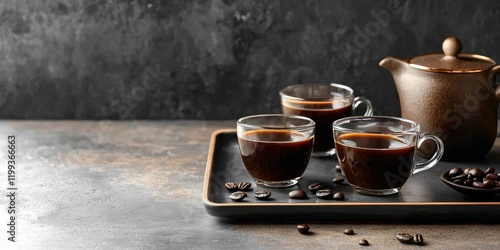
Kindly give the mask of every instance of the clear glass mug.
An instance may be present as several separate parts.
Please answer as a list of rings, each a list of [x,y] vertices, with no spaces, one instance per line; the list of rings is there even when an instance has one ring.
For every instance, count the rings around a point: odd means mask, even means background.
[[[337,120],[333,124],[333,132],[336,145],[336,154],[343,173],[347,180],[358,193],[372,195],[387,195],[397,193],[405,183],[411,175],[428,169],[434,166],[442,157],[444,150],[443,144],[439,137],[428,133],[420,133],[420,126],[416,122],[398,117],[379,116],[363,117],[358,115]],[[433,141],[436,145],[436,150],[430,159],[424,162],[417,162],[415,158],[416,152],[427,139]]]
[[[307,117],[285,115],[281,114],[264,114],[244,117],[237,121],[237,134],[240,153],[244,164],[248,172],[254,180],[257,185],[262,185],[270,187],[286,187],[295,185],[305,171],[309,162],[313,149],[315,122]]]
[[[353,115],[354,110],[361,104],[365,104],[366,107],[365,116],[369,116],[373,115],[373,108],[371,102],[367,99],[363,97],[355,97],[353,89],[344,85],[332,83],[312,83],[308,84],[301,84],[291,85],[280,90],[281,102],[282,110],[283,114],[305,116],[310,118],[315,121],[316,125],[315,143],[314,147],[313,156],[330,156],[335,154],[335,145],[332,132],[332,124],[335,120]]]

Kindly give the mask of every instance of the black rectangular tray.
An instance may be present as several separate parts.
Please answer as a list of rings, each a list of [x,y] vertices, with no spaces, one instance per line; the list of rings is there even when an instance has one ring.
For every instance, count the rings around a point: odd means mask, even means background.
[[[398,194],[387,196],[370,196],[358,194],[347,184],[336,185],[332,183],[332,179],[342,175],[334,169],[338,163],[335,157],[319,158],[311,158],[308,168],[300,180],[298,185],[281,189],[256,186],[244,166],[239,153],[236,131],[232,129],[216,130],[212,135],[208,156],[204,184],[203,199],[206,210],[209,214],[218,217],[246,220],[315,220],[319,221],[330,220],[369,221],[483,221],[500,221],[500,195],[486,200],[476,200],[468,198],[445,185],[440,179],[440,175],[454,167],[460,167],[464,168],[472,166],[484,169],[491,166],[500,169],[500,152],[496,144],[485,160],[477,162],[440,162],[431,169],[411,176]],[[307,190],[308,185],[315,182],[321,182],[335,192],[342,191],[345,195],[345,201],[321,200]],[[230,181],[237,183],[244,182],[252,182],[253,189],[247,192],[249,196],[243,202],[235,202],[229,199],[230,192],[225,188],[224,184]],[[301,188],[309,194],[308,200],[294,200],[288,198],[288,193],[292,190]],[[253,197],[253,191],[264,189],[271,191],[272,195],[270,200],[258,200]]]

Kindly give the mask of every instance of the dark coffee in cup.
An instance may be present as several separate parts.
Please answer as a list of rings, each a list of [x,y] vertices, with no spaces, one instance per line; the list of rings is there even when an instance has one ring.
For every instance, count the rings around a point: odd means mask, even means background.
[[[443,143],[437,136],[426,133],[420,133],[420,125],[415,122],[397,117],[379,116],[364,117],[360,116],[353,116],[336,120],[332,125],[336,146],[336,153],[343,173],[348,181],[358,193],[372,195],[388,195],[397,193],[411,175],[431,168],[439,161],[443,153]],[[431,158],[422,162],[414,156],[417,150],[427,140],[435,141],[436,150]]]
[[[316,123],[316,127],[314,147],[314,151],[319,152],[324,152],[330,150],[335,147],[334,138],[333,140],[332,124],[335,120],[349,116],[351,116],[354,111],[350,102],[345,100],[337,100],[325,102],[317,101],[299,101],[287,100],[282,102],[282,109],[284,114],[295,115],[299,115],[311,118]]]
[[[352,185],[369,189],[387,189],[400,188],[406,182],[412,171],[412,164],[415,153],[415,146],[413,142],[409,142],[397,137],[391,135],[381,134],[347,133],[339,136],[336,145],[336,151],[339,160],[343,167],[343,173]]]
[[[302,116],[298,116],[278,114],[260,114],[241,118],[237,122],[237,134],[239,147],[242,160],[248,172],[252,177],[257,185],[280,188],[296,185],[307,167],[313,151],[315,125],[314,121],[309,118]]]
[[[301,176],[305,171],[312,152],[313,138],[303,133],[290,131],[270,130],[255,130],[243,133],[238,139],[242,159],[250,175],[257,181],[267,181],[276,182],[289,180]]]
[[[290,85],[280,91],[282,112],[287,115],[297,115],[307,117],[313,120],[316,124],[315,138],[313,156],[330,156],[335,154],[335,144],[333,139],[332,124],[335,120],[353,115],[355,109],[361,104],[365,104],[366,108],[365,115],[372,115],[373,113],[371,102],[367,99],[363,97],[354,97],[354,91],[349,87],[344,85],[332,83],[328,84],[322,83],[311,83],[307,84],[302,84]]]

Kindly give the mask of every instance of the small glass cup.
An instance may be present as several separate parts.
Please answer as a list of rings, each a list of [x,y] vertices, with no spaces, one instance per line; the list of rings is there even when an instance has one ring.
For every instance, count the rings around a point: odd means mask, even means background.
[[[411,175],[431,168],[442,158],[444,146],[442,142],[437,136],[426,133],[420,133],[420,125],[413,121],[396,117],[376,116],[368,117],[354,116],[337,120],[333,124],[333,132],[336,145],[336,154],[343,173],[347,180],[358,193],[372,195],[387,195],[397,193]],[[424,162],[415,161],[416,152],[425,140],[433,140],[436,145],[436,150],[431,158]]]
[[[324,83],[313,83],[309,84],[299,84],[286,87],[280,91],[282,110],[283,114],[305,116],[310,118],[316,122],[316,130],[313,156],[317,157],[330,156],[335,154],[335,145],[332,132],[332,124],[335,120],[353,115],[354,110],[362,103],[366,105],[366,109],[365,116],[373,115],[373,110],[371,102],[367,99],[363,97],[355,97],[353,89],[344,85],[332,83],[328,84]]]
[[[315,124],[314,121],[306,117],[277,114],[264,114],[245,117],[237,120],[237,134],[240,153],[244,164],[248,172],[254,180],[256,184],[271,187],[287,187],[297,184],[299,179],[305,171],[309,162],[313,148]]]

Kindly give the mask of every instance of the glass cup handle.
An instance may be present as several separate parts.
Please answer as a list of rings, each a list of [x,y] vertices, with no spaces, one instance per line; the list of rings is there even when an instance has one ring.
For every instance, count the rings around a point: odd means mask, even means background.
[[[429,169],[435,165],[441,158],[443,154],[444,150],[444,145],[440,138],[434,135],[427,133],[420,133],[419,136],[417,147],[420,148],[420,147],[425,140],[433,140],[436,144],[436,151],[432,157],[427,161],[422,163],[417,163],[415,169],[414,169],[412,174],[415,174],[422,171]]]
[[[371,101],[364,97],[357,96],[359,97],[355,97],[354,100],[353,106],[354,110],[361,104],[365,104],[366,106],[366,111],[364,115],[365,116],[372,116],[373,114],[373,107]]]

